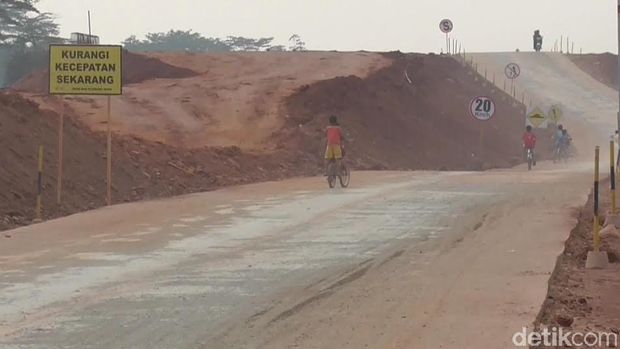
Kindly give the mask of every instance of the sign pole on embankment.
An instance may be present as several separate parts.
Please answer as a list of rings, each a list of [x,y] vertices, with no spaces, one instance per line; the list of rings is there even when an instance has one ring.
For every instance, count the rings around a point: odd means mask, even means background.
[[[111,119],[111,96],[122,95],[122,47],[117,45],[59,45],[51,44],[49,48],[49,94],[54,95],[90,95],[107,96],[107,107],[106,178],[106,205],[112,205],[112,142]],[[57,203],[61,204],[62,194],[63,166],[63,152],[64,122],[65,110],[63,99],[59,119],[59,145],[57,195]]]

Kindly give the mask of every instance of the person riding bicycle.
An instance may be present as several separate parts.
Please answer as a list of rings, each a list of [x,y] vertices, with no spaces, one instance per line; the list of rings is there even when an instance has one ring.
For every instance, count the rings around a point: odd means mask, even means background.
[[[326,129],[327,144],[325,154],[326,170],[328,165],[331,160],[335,160],[336,164],[336,173],[340,173],[340,163],[343,156],[343,144],[344,138],[342,130],[335,115],[331,115],[329,119],[329,124]],[[326,175],[330,175],[326,171]]]
[[[562,153],[567,157],[568,153],[572,139],[568,133],[567,129],[563,129],[562,131],[562,135],[559,142],[559,146]]]
[[[554,143],[554,151],[559,151],[560,143],[563,133],[564,127],[563,129],[563,125],[559,125],[558,124],[557,129],[554,133],[553,137]]]
[[[526,132],[523,135],[522,139],[523,143],[524,155],[527,156],[527,151],[530,150],[532,155],[532,162],[535,167],[536,163],[536,160],[534,151],[536,144],[537,139],[535,135],[532,131],[532,126],[528,125],[526,128]]]

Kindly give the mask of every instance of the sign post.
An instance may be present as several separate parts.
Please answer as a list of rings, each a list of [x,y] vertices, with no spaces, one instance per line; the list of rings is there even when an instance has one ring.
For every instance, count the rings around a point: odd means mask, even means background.
[[[107,196],[106,194],[106,199],[107,205],[111,205],[111,192],[112,170],[112,146],[111,123],[111,97],[107,95],[107,154],[106,158],[107,160],[107,171],[106,190]]]
[[[446,54],[450,54],[451,49],[450,48],[450,44],[449,33],[453,30],[454,26],[452,21],[448,19],[443,19],[440,23],[440,29],[446,36],[446,45],[447,51],[446,49]]]
[[[65,112],[64,103],[64,99],[61,98],[61,109],[59,117],[59,128],[58,135],[59,133],[58,144],[58,162],[57,185],[57,204],[60,205],[62,198],[62,188],[63,166],[64,161],[63,158],[64,151],[63,147],[64,141],[63,142],[64,134],[64,116]]]
[[[112,147],[111,128],[111,95],[122,95],[122,46],[94,45],[53,45],[49,47],[50,51],[49,62],[49,93],[53,95],[102,95],[107,96],[107,174],[106,178],[107,190],[106,200],[107,204],[111,204]],[[62,182],[63,140],[63,121],[65,112],[63,103],[60,119],[59,132],[59,172],[57,201],[61,201]]]
[[[509,63],[505,68],[505,74],[507,78],[511,80],[511,93],[514,97],[516,93],[514,82],[520,75],[521,73],[520,67],[518,64],[514,63]]]
[[[471,100],[469,108],[470,114],[472,116],[476,119],[480,121],[486,121],[490,120],[493,116],[495,112],[495,104],[491,98],[486,96],[477,96]],[[482,154],[484,147],[484,129],[482,124],[480,124],[479,152],[479,154]]]
[[[618,14],[618,52],[620,53],[620,0],[618,0],[617,12]],[[618,66],[617,70],[618,84],[620,84],[620,54],[618,56]],[[617,115],[617,129],[620,130],[620,108]],[[619,109],[620,107],[620,88],[619,90]]]

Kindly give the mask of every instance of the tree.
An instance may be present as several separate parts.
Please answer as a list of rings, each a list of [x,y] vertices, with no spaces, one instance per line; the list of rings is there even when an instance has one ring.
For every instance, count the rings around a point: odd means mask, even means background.
[[[57,37],[59,33],[58,25],[54,21],[53,15],[49,13],[42,13],[36,9],[37,0],[0,0],[0,45],[4,61],[2,67],[5,71],[0,86],[12,83],[35,70],[43,67],[47,64],[48,54],[47,44],[52,42],[63,41]]]
[[[33,17],[25,18],[21,24],[20,31],[15,40],[15,44],[22,46],[28,45],[37,46],[62,41],[58,38],[59,32],[59,27],[54,21],[54,17],[49,13],[41,13]]]
[[[263,51],[270,47],[270,45],[274,38],[273,37],[256,39],[240,37],[229,36],[225,42],[230,46],[233,51]]]
[[[139,51],[143,52],[156,51],[177,51],[200,52],[226,52],[231,50],[227,44],[219,39],[215,38],[204,38],[202,35],[191,30],[184,31],[180,30],[171,30],[165,33],[164,32],[156,33],[148,33],[145,40],[138,40],[135,35],[131,36],[124,41],[122,46],[131,51]]]
[[[273,45],[275,46],[271,46],[266,49],[267,51],[282,52],[286,51],[286,47],[283,45]]]
[[[2,0],[0,3],[0,45],[7,45],[23,47],[27,45],[33,46],[41,44],[45,44],[56,40],[59,33],[58,26],[54,21],[52,14],[48,13],[40,13],[35,6],[38,0]]]
[[[292,51],[304,51],[306,50],[304,41],[302,41],[300,36],[296,34],[293,34],[289,39],[290,47],[288,48]]]

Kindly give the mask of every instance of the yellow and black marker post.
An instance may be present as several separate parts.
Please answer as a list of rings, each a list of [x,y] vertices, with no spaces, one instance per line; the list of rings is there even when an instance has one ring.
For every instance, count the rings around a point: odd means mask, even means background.
[[[44,148],[41,144],[39,147],[38,162],[38,175],[37,188],[36,211],[36,220],[41,222],[42,198],[42,184],[43,168],[43,164]]]
[[[615,169],[614,165],[615,151],[615,145],[613,140],[611,140],[610,143],[610,171],[611,199],[611,203],[612,207],[611,210],[611,214],[614,215],[616,214],[616,195],[615,191],[616,187]]]
[[[596,145],[595,152],[595,165],[594,188],[594,207],[593,230],[593,235],[594,251],[599,253],[600,249],[599,223],[598,219],[599,211],[599,153],[600,147]]]

